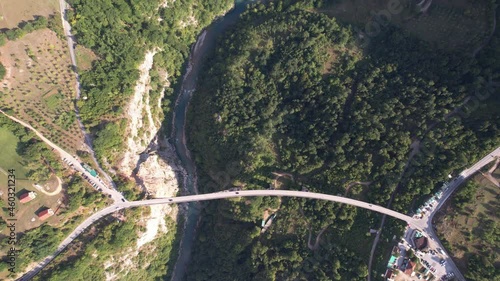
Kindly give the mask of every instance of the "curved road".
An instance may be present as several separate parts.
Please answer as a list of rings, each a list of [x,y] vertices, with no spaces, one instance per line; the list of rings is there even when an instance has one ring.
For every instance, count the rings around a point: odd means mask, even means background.
[[[119,202],[95,213],[83,222],[65,239],[61,243],[53,254],[47,257],[34,268],[17,280],[23,281],[31,279],[56,257],[60,253],[80,234],[97,220],[118,210],[142,206],[148,206],[162,204],[173,204],[212,200],[228,198],[243,197],[270,196],[277,196],[296,197],[323,200],[351,205],[382,213],[405,221],[412,226],[420,229],[426,224],[422,220],[418,220],[389,209],[376,205],[348,198],[324,194],[299,191],[279,190],[249,190],[245,191],[227,191],[205,194],[146,200],[142,201]]]
[[[426,224],[420,228],[429,236],[430,240],[431,248],[441,248],[444,252],[447,249],[443,246],[434,230],[432,222],[434,216],[459,186],[466,181],[466,179],[473,175],[483,167],[491,162],[497,158],[494,157],[500,157],[500,146],[493,151],[484,157],[472,166],[466,169],[460,173],[458,177],[452,180],[449,184],[447,189],[443,193],[441,197],[438,201],[438,204],[429,215],[427,219],[421,221]],[[457,279],[462,280],[466,280],[459,270],[458,268],[451,258],[451,256],[447,253],[445,256],[446,263],[452,270],[456,274]]]
[[[417,229],[428,234],[432,243],[436,243],[443,249],[442,245],[433,230],[432,221],[433,216],[449,197],[464,180],[495,159],[496,156],[500,156],[500,147],[499,147],[469,168],[465,170],[455,179],[450,183],[449,187],[442,196],[438,205],[428,219],[416,219],[389,209],[376,205],[365,202],[339,196],[301,191],[277,190],[258,190],[236,191],[225,191],[213,193],[147,200],[139,201],[123,202],[115,201],[115,204],[104,209],[94,214],[82,223],[60,244],[55,253],[47,257],[36,267],[17,280],[29,280],[45,267],[49,263],[61,252],[83,231],[97,220],[105,216],[121,209],[162,204],[189,203],[187,202],[214,200],[219,199],[241,197],[272,196],[280,196],[306,198],[311,199],[324,200],[352,205],[381,213],[403,220],[409,224],[411,228]],[[449,257],[449,255],[447,255],[454,270],[458,274],[458,279],[465,280]]]

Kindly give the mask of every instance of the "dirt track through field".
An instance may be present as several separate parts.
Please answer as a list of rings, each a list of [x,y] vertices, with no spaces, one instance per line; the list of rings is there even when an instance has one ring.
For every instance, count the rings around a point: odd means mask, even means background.
[[[57,189],[52,192],[49,192],[44,189],[43,186],[33,184],[33,188],[34,187],[41,192],[49,196],[54,196],[60,193],[62,189],[62,182],[60,178],[56,176],[58,183],[57,187],[55,188]]]

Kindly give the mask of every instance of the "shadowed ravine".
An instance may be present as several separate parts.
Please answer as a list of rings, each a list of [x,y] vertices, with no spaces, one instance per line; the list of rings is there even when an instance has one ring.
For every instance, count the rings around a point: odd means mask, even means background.
[[[201,69],[204,58],[215,49],[216,41],[217,37],[223,33],[228,28],[237,22],[239,15],[246,9],[246,3],[250,3],[254,1],[240,1],[236,0],[234,8],[228,12],[225,16],[220,18],[213,23],[200,34],[196,42],[191,49],[191,52],[174,109],[173,120],[172,140],[176,151],[180,161],[188,176],[184,180],[184,190],[189,194],[198,194],[197,184],[196,169],[195,164],[191,157],[186,145],[186,115],[190,100],[196,87],[197,79]],[[183,280],[189,265],[195,236],[197,227],[200,217],[200,212],[199,203],[189,203],[181,241],[179,247],[179,254],[172,275],[172,280]]]

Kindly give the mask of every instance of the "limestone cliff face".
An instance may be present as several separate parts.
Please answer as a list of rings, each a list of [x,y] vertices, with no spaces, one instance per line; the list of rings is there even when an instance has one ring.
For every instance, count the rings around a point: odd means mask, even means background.
[[[152,197],[157,198],[175,196],[179,186],[176,176],[180,171],[173,148],[164,140],[159,142],[157,134],[160,128],[162,117],[161,102],[165,88],[169,86],[167,77],[164,78],[163,85],[158,98],[154,98],[151,92],[150,79],[150,71],[153,67],[154,57],[158,50],[146,51],[143,63],[139,66],[140,76],[135,87],[135,91],[126,109],[128,123],[125,142],[126,148],[121,159],[118,163],[118,172],[136,182],[138,188],[142,188]],[[143,218],[147,230],[138,237],[137,244],[137,249],[151,241],[160,233],[168,231],[164,219],[167,214],[175,219],[177,212],[177,206],[165,205],[161,206],[151,206],[151,213]]]
[[[140,76],[135,87],[134,93],[126,109],[126,115],[129,121],[128,122],[126,138],[126,148],[123,157],[118,166],[121,173],[127,176],[131,176],[139,160],[141,153],[145,151],[148,146],[155,136],[159,128],[159,120],[155,121],[151,113],[151,106],[158,106],[156,105],[151,105],[150,96],[150,76],[149,72],[153,65],[153,60],[156,50],[146,52],[144,62],[139,66]]]

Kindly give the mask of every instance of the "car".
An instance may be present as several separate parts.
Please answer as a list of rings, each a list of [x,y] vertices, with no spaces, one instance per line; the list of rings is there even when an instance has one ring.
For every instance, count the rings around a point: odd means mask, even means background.
[[[125,202],[125,199],[123,198],[120,200],[123,202]]]
[[[443,255],[445,255],[445,253],[441,248],[437,248],[437,249],[439,252],[440,253]]]

